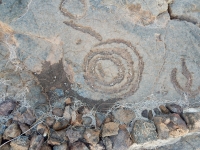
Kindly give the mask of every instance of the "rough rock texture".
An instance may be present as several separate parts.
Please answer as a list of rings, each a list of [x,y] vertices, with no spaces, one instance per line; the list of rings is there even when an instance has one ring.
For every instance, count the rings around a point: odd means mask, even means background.
[[[135,117],[135,112],[133,110],[124,108],[121,108],[114,110],[112,113],[116,121],[122,124],[127,124],[134,120],[136,116]]]
[[[8,128],[6,128],[5,132],[4,130],[3,138],[7,140],[11,140],[9,139],[14,138],[20,135],[21,133],[21,131],[18,125],[19,124],[13,123],[15,124],[10,124],[12,125],[8,126]]]
[[[180,1],[178,0],[174,0],[172,4],[170,6],[171,15],[173,18],[177,18],[178,19],[183,20],[194,23],[200,25],[200,2],[197,0],[186,0]]]
[[[22,136],[16,140],[12,141],[10,144],[10,145],[12,149],[13,150],[28,150],[29,148],[30,142],[27,137],[24,137]]]
[[[2,116],[6,116],[10,114],[16,106],[16,102],[12,100],[5,100],[7,101],[2,101],[4,102],[0,103],[0,115]]]
[[[134,143],[144,143],[148,141],[152,141],[157,139],[156,127],[155,126],[152,122],[148,121],[140,120],[136,120],[134,124],[133,128],[131,132],[131,136],[133,140]]]
[[[194,113],[190,112],[192,113],[187,112],[189,113],[185,113],[182,115],[188,127],[191,131],[200,131],[200,112],[192,112]]]
[[[119,128],[119,124],[114,122],[108,122],[110,123],[106,123],[103,125],[102,132],[102,137],[110,136],[115,135],[119,134],[118,133]]]

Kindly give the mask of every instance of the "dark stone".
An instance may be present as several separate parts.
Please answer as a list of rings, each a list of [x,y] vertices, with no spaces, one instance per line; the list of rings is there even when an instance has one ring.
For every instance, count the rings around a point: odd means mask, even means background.
[[[170,112],[164,105],[160,105],[159,107],[160,109],[163,114],[169,114]]]
[[[148,118],[148,109],[147,111],[146,109],[142,111],[141,115],[146,118]]]
[[[180,114],[183,112],[183,109],[181,108],[182,107],[176,104],[166,104],[167,110],[168,108],[170,112]]]
[[[71,147],[70,146],[70,150],[89,150],[85,144],[81,142],[78,141],[78,142],[73,143]]]
[[[188,127],[191,131],[197,131],[195,132],[200,131],[200,112],[189,112],[187,113],[183,113],[182,116],[184,119]]]
[[[148,117],[149,120],[152,120],[153,116],[152,110],[149,110]]]
[[[138,121],[135,121],[133,128],[131,132],[131,135],[133,142],[138,143],[144,143],[148,141],[158,140],[157,139],[157,134],[155,124],[150,121],[140,120],[136,120]]]
[[[83,134],[85,130],[85,128],[83,127],[77,127],[75,128],[71,128],[67,129],[66,134],[66,135],[69,139],[70,142],[73,143],[77,141],[79,140],[77,139],[82,139],[83,138]]]
[[[42,135],[37,135],[35,134],[31,139],[29,150],[40,150],[44,142],[44,139]]]
[[[129,148],[132,143],[132,142],[130,138],[129,132],[127,130],[125,125],[120,125],[119,128],[118,135],[111,136],[110,138],[113,144],[113,150],[124,150]]]
[[[23,114],[19,113],[16,114],[13,118],[14,121],[19,121],[21,123],[25,123],[29,125],[31,125],[35,122],[36,118],[32,110],[31,109],[27,109]]]
[[[160,115],[161,113],[159,109],[157,108],[155,108],[153,109],[156,115]]]
[[[15,101],[8,99],[10,100],[6,100],[0,103],[0,115],[4,116],[8,116],[15,108],[16,106],[16,102],[13,102]]]

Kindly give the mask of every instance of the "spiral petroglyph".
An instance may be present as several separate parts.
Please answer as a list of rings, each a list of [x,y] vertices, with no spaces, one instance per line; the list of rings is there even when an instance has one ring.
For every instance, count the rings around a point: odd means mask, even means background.
[[[142,58],[139,54],[137,50],[133,47],[131,43],[120,39],[112,39],[101,43],[95,46],[85,57],[83,65],[84,75],[85,80],[90,89],[97,92],[108,94],[119,94],[119,97],[126,97],[132,95],[136,92],[139,87],[139,84],[141,80],[143,71],[144,65]]]

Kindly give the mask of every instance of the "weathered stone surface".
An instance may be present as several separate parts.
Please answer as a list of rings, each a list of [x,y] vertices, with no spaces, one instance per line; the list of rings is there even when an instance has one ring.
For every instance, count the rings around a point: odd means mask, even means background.
[[[31,138],[29,150],[40,150],[44,142],[44,139],[42,135],[36,135],[36,134]]]
[[[72,110],[71,110],[70,106],[66,106],[64,112],[63,116],[66,120],[70,121],[71,119],[71,114]]]
[[[22,136],[17,139],[11,142],[10,145],[12,149],[13,150],[28,150],[29,149],[30,141],[29,142],[28,137],[24,137]]]
[[[142,111],[141,115],[146,118],[148,118],[148,110],[146,109]]]
[[[20,135],[21,133],[21,131],[18,125],[19,124],[13,123],[15,124],[12,124],[6,128],[5,132],[4,130],[3,138],[9,140],[12,138],[14,138]]]
[[[66,134],[69,139],[70,142],[73,143],[79,139],[83,138],[83,134],[85,130],[85,128],[83,127],[77,127],[75,128],[71,128],[67,129]]]
[[[183,115],[182,115],[186,123],[188,128],[192,131],[200,131],[200,112],[195,112],[191,113],[189,112],[187,113],[183,113]]]
[[[183,112],[183,109],[181,108],[182,107],[176,104],[166,104],[167,110],[168,108],[170,112],[180,114]]]
[[[87,148],[87,147],[84,143],[80,142],[75,142],[75,144],[74,142],[70,148],[70,150],[81,150],[79,149],[84,150],[89,150],[89,148]]]
[[[127,130],[125,125],[120,125],[119,128],[118,134],[110,137],[111,140],[113,144],[112,146],[113,150],[123,150],[128,149],[131,144],[132,144],[132,140],[130,139],[130,135],[128,131]]]
[[[108,122],[110,123],[106,123],[103,125],[102,132],[102,137],[110,136],[115,135],[119,134],[118,133],[119,128],[119,124],[114,122]]]
[[[136,120],[134,124],[133,128],[131,132],[131,136],[133,140],[133,142],[138,143],[144,143],[148,141],[152,141],[157,139],[157,134],[155,125],[152,122],[148,121],[140,120]]]
[[[30,129],[28,125],[20,123],[19,122],[19,126],[23,134],[24,132],[26,136],[27,134],[27,136],[31,134],[31,131],[27,131]]]
[[[162,117],[154,117],[153,120],[156,127],[156,130],[158,134],[158,138],[161,139],[167,139],[169,136],[169,131],[170,131],[165,123],[162,122],[164,122]]]
[[[60,119],[56,121],[53,126],[53,129],[57,131],[60,130],[67,128],[69,126],[69,122],[65,119]]]
[[[171,113],[170,112],[164,105],[160,105],[159,107],[162,113],[167,114]]]
[[[31,109],[27,109],[24,113],[20,114],[22,113],[17,113],[13,118],[13,120],[18,121],[21,123],[25,123],[29,125],[31,125],[35,122],[36,118],[32,110]]]
[[[53,115],[55,115],[59,117],[62,117],[63,116],[63,112],[65,112],[60,108],[54,108],[52,111]]]
[[[97,127],[100,127],[102,124],[105,118],[105,114],[101,113],[97,113],[95,114],[96,122]]]
[[[133,110],[124,108],[120,108],[115,110],[112,112],[112,113],[116,121],[122,124],[128,124],[132,121],[133,121],[136,116],[135,117],[135,112]]]
[[[16,106],[16,102],[12,100],[7,100],[0,103],[0,115],[2,116],[6,116],[10,114]]]
[[[39,134],[44,136],[44,137],[48,136],[49,130],[49,128],[45,125],[41,123],[37,125],[37,129],[36,129]]]
[[[97,144],[99,141],[100,130],[96,129],[86,129],[83,135],[84,139],[88,142],[86,143],[90,143],[92,145],[97,145]]]
[[[112,150],[112,142],[110,138],[109,137],[105,137],[104,139],[103,137],[103,142],[105,146],[106,150]]]
[[[197,0],[184,0],[182,1],[174,0],[172,4],[170,4],[171,17],[172,16],[174,18],[179,19],[185,21],[183,20],[197,24],[200,24],[200,12],[199,10],[200,6],[200,2]]]
[[[48,145],[43,145],[41,148],[41,150],[52,150],[52,148]]]
[[[52,117],[49,117],[45,118],[45,123],[50,127],[52,127],[55,122],[55,119]]]
[[[188,133],[189,130],[188,129],[186,125],[186,124],[178,114],[170,114],[169,117],[170,117],[170,121],[167,125],[170,131],[169,135],[170,133],[170,136],[174,137],[181,136],[182,136]]]
[[[63,143],[65,144],[58,145],[53,147],[53,150],[68,150],[68,146],[67,143]]]

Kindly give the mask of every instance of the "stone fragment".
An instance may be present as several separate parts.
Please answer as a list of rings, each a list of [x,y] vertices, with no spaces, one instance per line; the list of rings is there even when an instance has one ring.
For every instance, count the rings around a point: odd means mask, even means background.
[[[64,143],[60,145],[53,146],[53,150],[68,150],[68,147],[67,143]]]
[[[71,105],[72,103],[72,102],[71,98],[67,98],[65,101],[66,106],[67,105]]]
[[[133,110],[126,108],[121,108],[117,109],[116,108],[113,112],[112,110],[112,114],[114,117],[115,121],[116,121],[122,124],[128,124],[133,120],[135,120],[133,119],[137,116],[135,116],[135,112]]]
[[[97,112],[95,115],[96,121],[96,126],[99,127],[101,126],[104,121],[105,117],[105,114]]]
[[[6,122],[6,126],[10,126],[13,122],[13,119],[12,118],[10,119]]]
[[[188,133],[189,130],[188,129],[186,125],[186,124],[179,115],[180,114],[176,114],[174,113],[169,115],[170,119],[170,123],[168,124],[167,125],[168,129],[169,127],[170,132],[170,136],[175,137],[182,136]]]
[[[31,125],[35,122],[36,118],[32,110],[31,109],[27,109],[24,113],[20,114],[22,113],[17,113],[13,118],[14,121],[19,121],[21,123],[25,123],[29,125]]]
[[[112,114],[108,114],[104,120],[104,125],[105,123],[114,122],[114,116]]]
[[[181,108],[182,107],[176,104],[166,104],[167,110],[168,108],[170,112],[180,114],[183,112],[183,109]]]
[[[83,135],[84,139],[88,142],[86,143],[90,143],[91,145],[95,145],[99,142],[99,138],[100,130],[96,129],[86,129]]]
[[[196,132],[200,131],[200,112],[186,112],[188,113],[183,113],[182,115],[188,127],[191,131]]]
[[[88,148],[84,143],[80,142],[75,142],[75,144],[74,142],[70,148],[70,150],[90,150]]]
[[[12,100],[6,100],[0,103],[0,115],[3,116],[7,116],[14,110],[16,106],[16,102]]]
[[[127,130],[125,125],[119,125],[119,129],[118,134],[110,137],[111,140],[113,144],[112,148],[114,149],[112,150],[120,150],[118,149],[123,150],[128,149],[132,143],[132,141],[131,141],[129,132]]]
[[[28,137],[22,136],[21,137],[17,139],[12,141],[10,144],[11,148],[13,149],[11,150],[28,150],[29,149],[30,141],[29,142]]]
[[[5,144],[5,145],[1,147],[1,150],[11,150],[10,144]]]
[[[160,105],[159,107],[162,113],[167,114],[171,113],[170,112],[164,105]]]
[[[45,125],[41,123],[37,125],[37,132],[45,137],[48,135],[49,131],[48,127]]]
[[[171,17],[173,18],[182,20],[190,22],[195,24],[199,24],[200,26],[200,17],[199,12],[200,2],[195,0],[187,0],[177,1],[175,0],[174,2],[169,5],[170,13]]]
[[[66,134],[69,139],[70,142],[73,143],[79,139],[82,139],[83,138],[83,134],[85,130],[85,128],[83,127],[77,127],[75,128],[71,128],[67,129]]]
[[[153,116],[152,110],[149,110],[148,117],[149,120],[152,120]]]
[[[44,139],[42,135],[35,135],[37,134],[33,135],[33,137],[31,139],[29,150],[40,150],[44,142]]]
[[[53,129],[57,131],[60,130],[67,128],[69,126],[69,122],[65,119],[60,119],[56,121],[53,126]]]
[[[92,121],[93,120],[89,117],[82,117],[83,123],[83,125],[89,127],[91,125]]]
[[[63,110],[60,108],[53,108],[52,112],[53,114],[54,115],[60,117],[64,116],[63,115]]]
[[[4,132],[3,137],[4,139],[9,140],[12,138],[14,138],[20,135],[21,133],[21,131],[18,125],[19,124],[13,123],[15,124],[12,124],[7,128],[6,129]]]
[[[114,122],[108,122],[110,123],[106,123],[103,125],[102,132],[102,137],[110,136],[115,135],[119,134],[118,133],[119,128],[119,124]]]
[[[50,127],[52,127],[55,122],[55,119],[52,117],[48,117],[45,119],[45,123]]]
[[[159,140],[160,139],[167,139],[169,136],[169,131],[170,131],[166,125],[167,124],[163,123],[163,121],[162,117],[154,117],[153,120],[157,130]]]
[[[105,146],[106,150],[113,150],[112,146],[112,142],[110,138],[109,137],[105,137],[104,139],[103,137],[103,142]]]
[[[157,108],[155,108],[153,109],[156,115],[160,115],[161,113],[159,109]]]
[[[52,150],[52,148],[48,145],[46,144],[42,146],[41,149],[42,150]]]
[[[68,121],[72,120],[71,119],[71,111],[72,111],[70,107],[71,106],[66,106],[63,114],[63,118],[64,118]]]
[[[28,125],[21,123],[19,123],[19,126],[23,134],[24,132],[26,136],[27,134],[27,136],[31,134],[31,131],[27,131],[30,129]]]
[[[148,110],[146,109],[142,111],[141,115],[146,118],[148,118]]]
[[[157,134],[155,125],[151,122],[150,121],[140,120],[136,120],[134,124],[133,128],[131,132],[131,135],[133,142],[138,143],[144,143],[148,141],[158,140],[157,139]]]
[[[82,106],[78,108],[77,112],[80,114],[88,114],[90,112],[89,108],[85,106]]]

